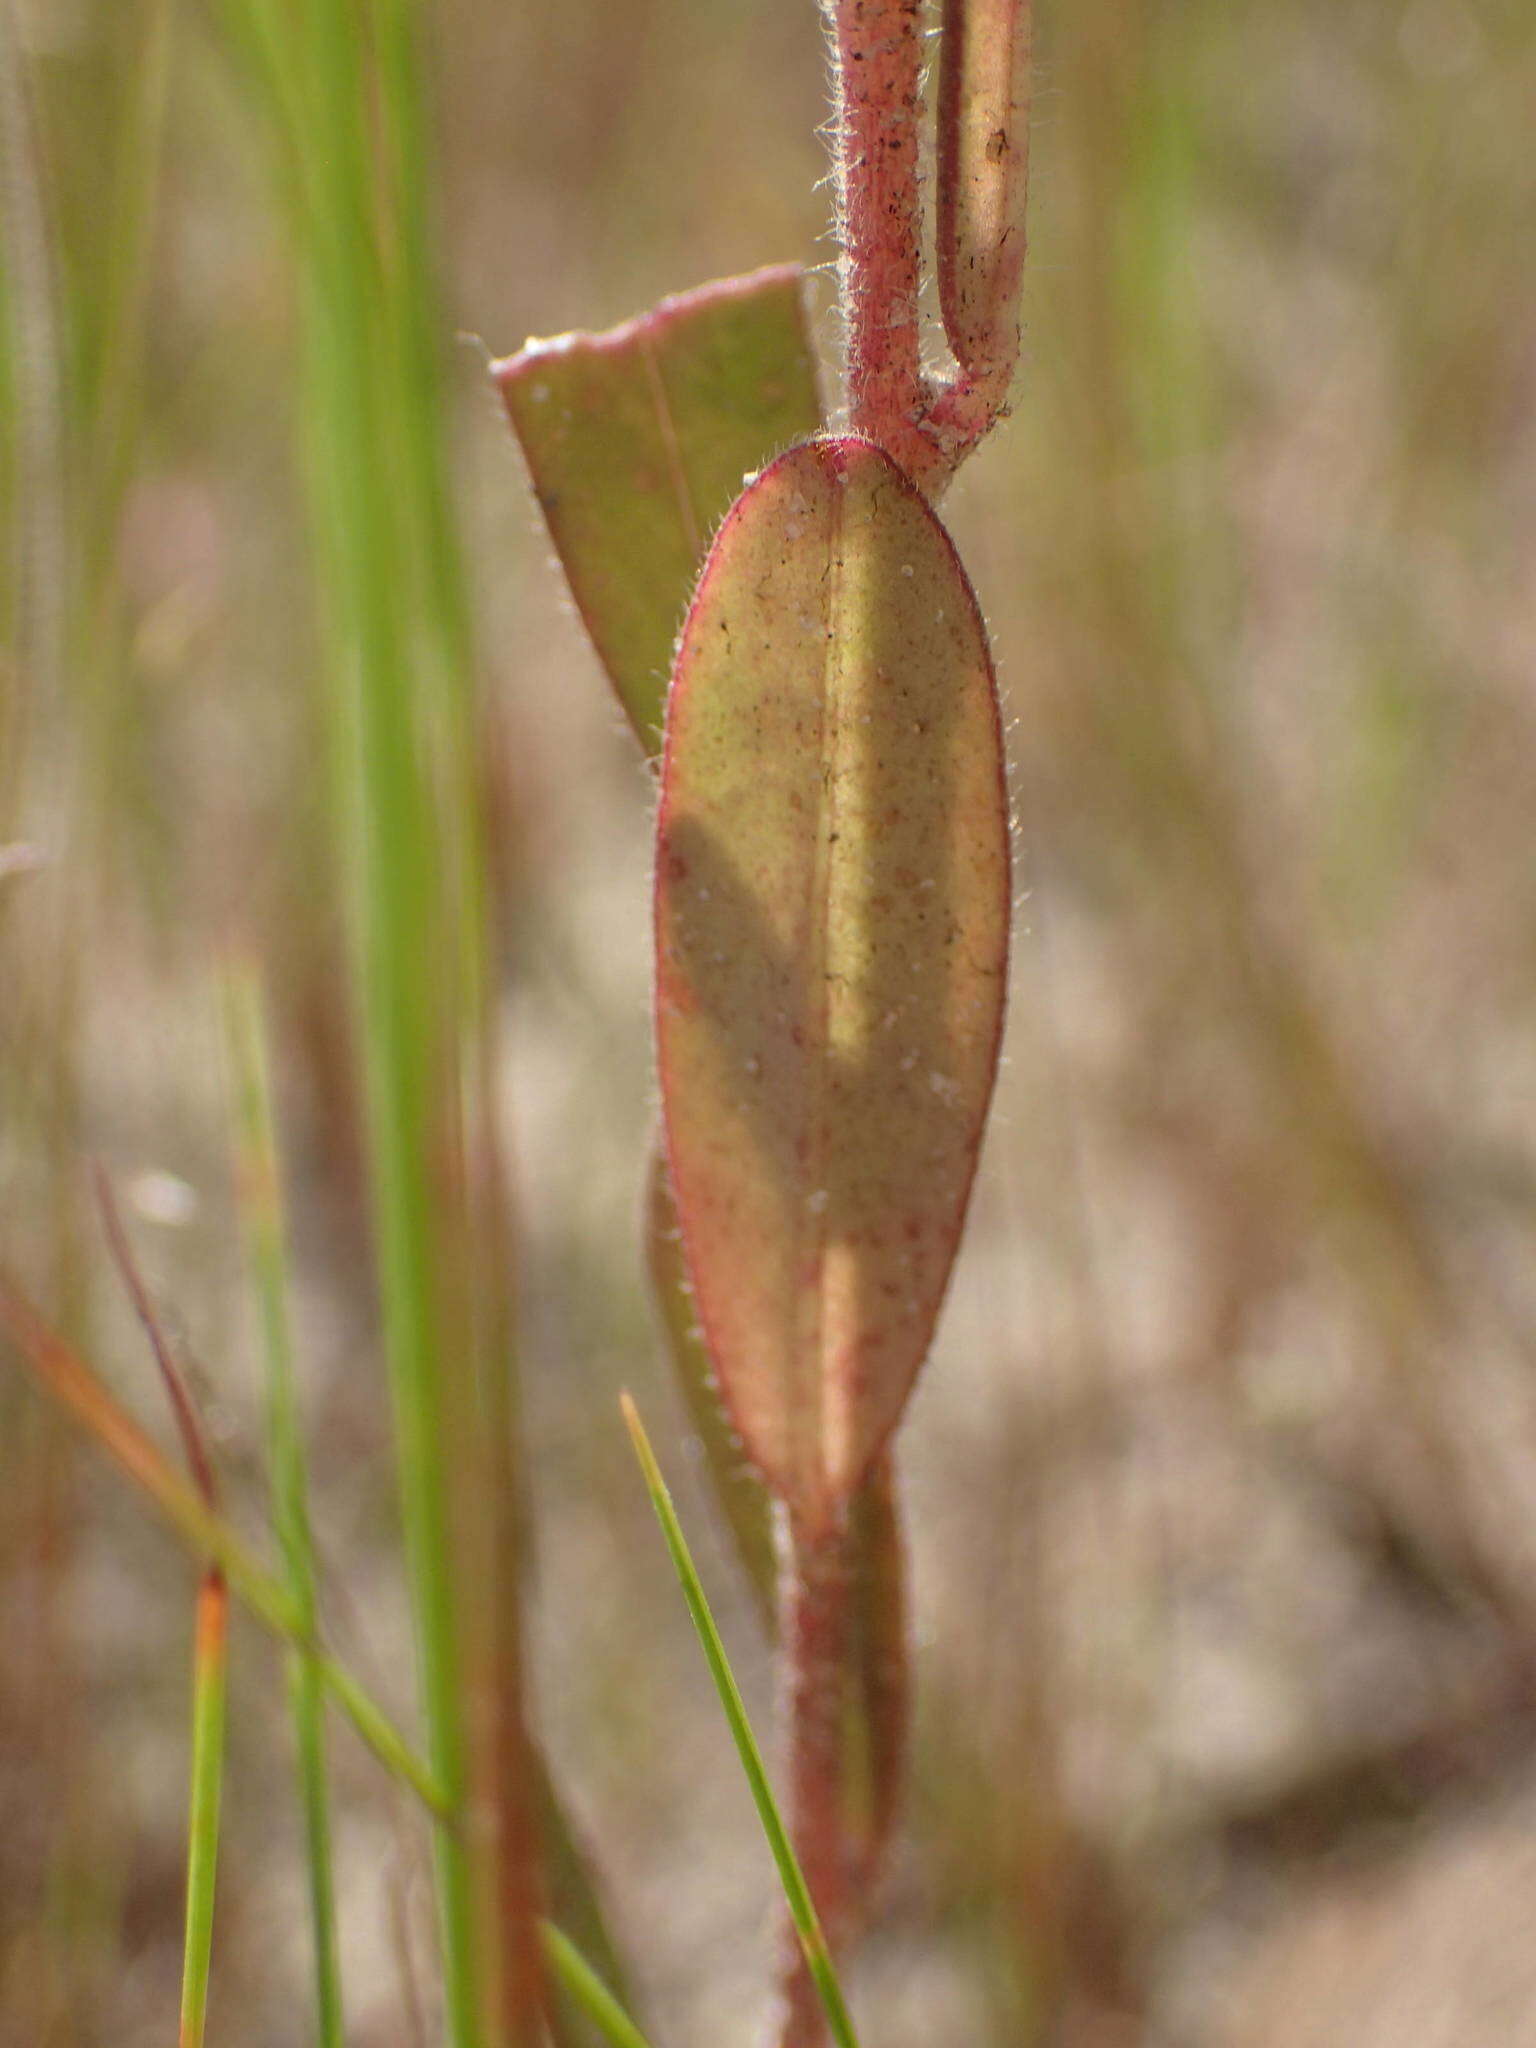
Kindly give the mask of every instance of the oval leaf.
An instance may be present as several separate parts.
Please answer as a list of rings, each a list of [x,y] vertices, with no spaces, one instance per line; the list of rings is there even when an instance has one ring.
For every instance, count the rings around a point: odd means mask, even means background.
[[[1005,983],[1010,882],[1002,747],[993,671],[977,604],[950,541],[920,493],[879,449],[852,437],[806,443],[775,462],[737,500],[710,554],[679,645],[668,715],[656,876],[658,1042],[669,1164],[700,1319],[724,1396],[750,1455],[798,1520],[813,1526],[838,1516],[898,1417],[927,1348],[957,1245],[997,1061]]]

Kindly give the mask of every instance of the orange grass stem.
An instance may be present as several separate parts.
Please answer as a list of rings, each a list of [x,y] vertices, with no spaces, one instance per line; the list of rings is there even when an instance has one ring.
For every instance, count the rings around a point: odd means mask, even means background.
[[[138,1421],[126,1412],[86,1363],[34,1310],[24,1294],[0,1272],[0,1327],[45,1392],[59,1402],[151,1500],[193,1555],[222,1568],[230,1590],[273,1635],[312,1656],[327,1691],[389,1772],[410,1786],[431,1812],[442,1818],[448,1810],[444,1791],[423,1761],[342,1664],[329,1655],[303,1626],[287,1590],[262,1565],[241,1538],[176,1469]]]

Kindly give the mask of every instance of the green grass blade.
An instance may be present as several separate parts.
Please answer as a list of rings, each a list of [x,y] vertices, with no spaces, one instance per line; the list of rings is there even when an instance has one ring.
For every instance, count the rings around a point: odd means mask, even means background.
[[[648,2048],[646,2038],[572,1942],[554,1925],[545,1921],[541,1928],[544,1953],[553,1975],[567,1995],[614,2048]]]
[[[259,984],[251,969],[237,968],[225,980],[225,1001],[236,1104],[240,1203],[260,1319],[266,1382],[274,1513],[288,1589],[301,1627],[313,1639],[317,1632],[317,1579],[308,1509],[306,1461],[294,1374],[285,1245],[285,1224],[268,1058]],[[312,1653],[300,1651],[291,1655],[288,1686],[307,1858],[315,1980],[317,2035],[321,2048],[341,2048],[343,2024],[332,1863],[330,1807],[323,1716],[323,1679]]]
[[[469,1801],[470,1756],[464,1667],[465,1590],[478,1582],[458,1554],[458,1532],[478,1520],[479,1494],[467,1502],[461,1452],[475,1405],[472,1319],[458,1262],[469,1235],[463,1188],[449,1164],[459,1154],[460,1049],[466,1029],[465,946],[460,901],[443,877],[462,877],[464,806],[440,803],[449,722],[414,495],[421,485],[414,435],[418,412],[437,422],[436,392],[423,377],[415,322],[437,320],[437,305],[407,307],[420,280],[401,278],[401,206],[406,202],[384,167],[414,153],[419,76],[394,62],[380,75],[377,9],[325,0],[287,11],[279,26],[265,0],[246,0],[251,26],[278,63],[275,115],[302,131],[285,137],[284,159],[297,172],[291,228],[303,312],[303,455],[312,499],[340,854],[349,897],[352,982],[362,1066],[383,1339],[393,1411],[420,1694],[433,1776],[459,1817]],[[477,2048],[499,2031],[492,2017],[494,1963],[482,1938],[492,1845],[457,1825],[436,1832],[440,1938],[451,2048]],[[450,1517],[450,1489],[477,1513]]]
[[[309,1885],[316,2008],[316,2032],[320,2048],[341,2048],[344,2032],[331,1851],[331,1815],[323,1714],[323,1678],[313,1658],[300,1654],[291,1659],[288,1679],[290,1710],[294,1727],[298,1778],[303,1817]]]
[[[634,2005],[625,1964],[614,1942],[588,1861],[551,1778],[547,1760],[534,1745],[530,1758],[537,1809],[538,1834],[542,1850],[542,1872],[545,1915],[558,1924],[621,2005]],[[567,1993],[552,2001],[551,2028],[555,2048],[590,2048],[594,2037],[581,2008]],[[542,1954],[546,1948],[543,1919],[537,1929]]]
[[[797,1858],[773,1796],[765,1764],[657,1460],[633,1402],[627,1395],[622,1397],[623,1412],[649,1492],[777,1868],[785,1899],[837,2048],[857,2048],[857,2040],[821,1925]]]
[[[218,1569],[206,1572],[198,1592],[194,1660],[191,1788],[188,1839],[184,1959],[180,2024],[180,2048],[200,2048],[204,2038],[210,1965],[222,1787],[227,1659],[228,1590]]]

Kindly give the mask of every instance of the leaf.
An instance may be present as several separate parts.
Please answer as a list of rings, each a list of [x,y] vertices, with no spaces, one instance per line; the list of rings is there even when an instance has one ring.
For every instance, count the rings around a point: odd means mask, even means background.
[[[1026,250],[1025,218],[1028,178],[1032,0],[945,0],[941,37],[937,135],[937,267],[942,314],[951,349],[965,372],[1009,374],[1018,351],[1020,290]]]
[[[775,266],[665,299],[654,309],[610,331],[533,342],[493,368],[575,602],[629,719],[648,755],[657,752],[674,639],[709,539],[752,469],[818,428],[821,418],[815,363],[805,325],[799,267]]]
[[[978,605],[949,539],[915,486],[873,445],[851,437],[806,443],[771,465],[738,499],[711,552],[680,642],[672,689],[658,831],[656,910],[658,1047],[669,1163],[698,1314],[731,1417],[769,1486],[808,1529],[836,1520],[897,1420],[928,1346],[957,1246],[997,1062],[1003,1008],[1010,890],[1006,793],[995,682]]]

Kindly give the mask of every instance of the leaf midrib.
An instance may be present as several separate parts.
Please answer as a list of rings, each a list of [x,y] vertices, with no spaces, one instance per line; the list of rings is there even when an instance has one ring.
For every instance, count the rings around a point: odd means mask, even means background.
[[[811,1381],[814,1440],[811,1447],[818,1493],[828,1490],[840,1420],[837,1411],[839,1391],[827,1361],[827,1256],[832,1210],[830,1179],[831,1014],[830,945],[833,882],[838,858],[842,748],[847,723],[839,715],[842,673],[848,649],[844,626],[848,476],[821,457],[828,464],[827,585],[817,748],[820,769],[815,810],[810,912],[807,922],[808,1147],[804,1182],[799,1190],[796,1269],[814,1271],[814,1284],[801,1291],[796,1321],[796,1377]]]

